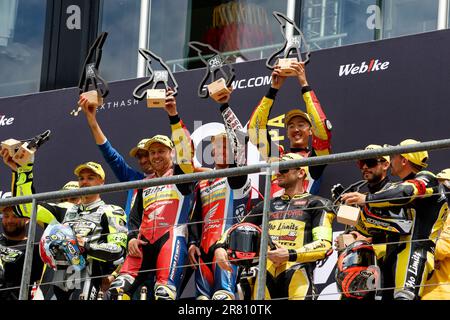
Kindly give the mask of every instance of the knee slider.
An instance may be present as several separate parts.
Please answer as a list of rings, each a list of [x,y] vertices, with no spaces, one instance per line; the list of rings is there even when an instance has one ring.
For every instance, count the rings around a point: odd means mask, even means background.
[[[170,286],[166,285],[156,285],[155,288],[155,300],[175,300],[176,298],[176,289]]]
[[[234,294],[225,290],[219,290],[215,292],[212,297],[212,300],[233,300],[235,299]]]
[[[122,274],[124,275],[119,275],[111,284],[110,288],[108,290],[110,293],[112,300],[116,300],[118,296],[120,291],[124,293],[124,296],[126,296],[133,284],[135,280],[132,276],[127,274]]]
[[[416,295],[412,292],[407,290],[401,290],[394,293],[394,300],[414,300],[416,299]]]

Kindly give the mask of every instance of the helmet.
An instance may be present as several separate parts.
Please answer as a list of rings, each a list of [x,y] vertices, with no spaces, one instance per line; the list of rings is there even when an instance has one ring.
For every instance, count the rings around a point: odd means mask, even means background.
[[[238,265],[248,268],[256,263],[255,258],[257,258],[259,254],[261,235],[262,231],[259,227],[251,223],[238,223],[231,228],[226,239],[228,257],[232,263]]]
[[[82,270],[85,266],[86,263],[84,258],[81,254],[80,250],[78,246],[76,237],[72,229],[68,226],[60,224],[50,224],[45,230],[41,238],[40,243],[39,250],[42,261],[55,270],[65,269],[71,265],[76,270]]]
[[[335,276],[338,288],[344,297],[358,299],[369,298],[374,297],[376,291],[368,291],[368,290],[377,288],[380,277],[379,269],[376,265],[376,258],[374,250],[371,244],[366,241],[355,241],[355,242],[346,247],[338,257],[336,273]]]

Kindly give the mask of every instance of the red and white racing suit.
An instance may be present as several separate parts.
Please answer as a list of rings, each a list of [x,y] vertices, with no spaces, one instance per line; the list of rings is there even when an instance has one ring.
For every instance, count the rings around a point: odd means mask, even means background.
[[[194,193],[195,183],[184,183],[186,184],[168,185],[150,187],[137,191],[136,202],[130,215],[130,228],[129,239],[137,238],[148,243],[140,248],[142,257],[127,256],[119,276],[111,286],[111,294],[117,294],[117,289],[121,288],[127,295],[131,295],[134,291],[148,276],[148,270],[155,270],[156,281],[154,294],[156,299],[172,300],[177,298],[183,277],[183,266],[187,261],[187,239],[188,233],[186,224],[192,214],[195,202],[195,197]],[[180,119],[177,115],[169,117],[172,131],[172,138],[177,156],[177,163],[174,168],[167,171],[163,176],[170,176],[174,174],[192,173],[194,169],[191,159],[190,135]],[[139,232],[133,231],[139,225]]]
[[[201,254],[199,258],[199,266],[196,270],[195,276],[196,284],[196,295],[198,299],[226,299],[233,298],[236,291],[237,267],[233,265],[233,272],[224,271],[217,265],[212,263],[214,259],[214,246],[224,232],[234,224],[240,222],[249,211],[251,191],[252,187],[248,175],[200,181],[197,190],[197,202],[193,221],[203,221],[202,225],[193,225],[190,229],[190,243],[199,246]],[[230,148],[232,152],[232,166],[242,166],[246,164],[244,137],[239,135],[243,128],[240,122],[228,104],[223,104],[220,108],[224,121]]]

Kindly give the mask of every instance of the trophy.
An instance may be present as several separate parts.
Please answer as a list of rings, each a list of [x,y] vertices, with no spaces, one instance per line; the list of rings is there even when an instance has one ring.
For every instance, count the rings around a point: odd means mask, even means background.
[[[274,10],[273,14],[276,19],[280,24],[281,32],[285,40],[284,44],[282,48],[275,52],[266,60],[266,64],[267,68],[273,70],[276,65],[280,66],[281,76],[295,76],[296,72],[290,67],[292,62],[301,62],[303,61],[306,65],[310,59],[310,52],[309,47],[306,42],[303,34],[299,28],[294,21],[288,18],[283,14]],[[287,24],[291,24],[294,30],[299,34],[290,36],[286,34]],[[284,51],[283,58],[278,58],[277,62],[274,66],[271,63],[273,59],[282,53]],[[302,58],[301,51],[302,45],[306,50],[305,59]],[[292,51],[295,51],[297,57],[291,58],[288,57]]]
[[[198,91],[198,96],[201,98],[206,98],[209,96],[217,101],[219,100],[228,94],[230,94],[230,90],[228,89],[235,77],[234,67],[223,57],[221,53],[210,46],[210,45],[194,41],[189,43],[189,46],[196,51],[200,59],[206,66],[206,73],[199,86]],[[208,91],[204,91],[203,88],[210,75],[213,82],[206,86]],[[216,76],[219,70],[223,77],[216,80]],[[205,58],[205,53],[212,56],[208,59]],[[228,68],[228,74],[224,69],[225,64]]]
[[[51,131],[47,130],[41,134],[40,134],[33,138],[24,140],[9,139],[1,142],[2,151],[4,149],[8,150],[8,152],[13,161],[21,166],[31,163],[35,152],[44,142],[48,141]]]
[[[177,93],[178,84],[170,69],[162,59],[162,58],[158,56],[149,50],[140,48],[139,53],[143,56],[146,61],[146,66],[149,73],[150,77],[147,81],[141,84],[134,89],[133,94],[134,98],[138,100],[143,100],[145,95],[147,102],[147,108],[161,108],[165,106],[166,96],[166,90],[170,87],[168,86],[169,78],[173,83],[173,95],[174,97]],[[165,70],[153,70],[151,66],[152,58],[159,62]],[[161,82],[164,84],[165,88],[163,89],[157,89],[156,86]],[[140,93],[138,92],[152,83],[151,89],[148,89]]]
[[[337,247],[338,251],[341,251],[351,244],[356,241],[355,237],[351,234],[341,234],[336,238],[337,242]]]
[[[102,32],[94,42],[90,48],[84,63],[81,76],[78,84],[79,94],[85,93],[84,95],[88,100],[90,104],[99,105],[103,104],[103,100],[109,93],[108,83],[100,76],[98,70],[101,59],[102,52],[102,48],[107,36],[107,32]],[[72,110],[70,113],[76,117],[81,110],[81,106],[78,106],[77,110]],[[93,89],[89,91],[89,86],[92,85]]]
[[[366,180],[361,180],[354,183],[348,187],[344,189],[341,185],[337,185],[333,187],[332,191],[334,200],[332,205],[339,205],[339,207],[336,218],[337,222],[348,225],[356,226],[359,219],[360,212],[360,208],[357,206],[353,206],[341,204],[341,196],[346,193],[351,192],[357,192],[368,183]],[[339,192],[335,190],[339,188]]]

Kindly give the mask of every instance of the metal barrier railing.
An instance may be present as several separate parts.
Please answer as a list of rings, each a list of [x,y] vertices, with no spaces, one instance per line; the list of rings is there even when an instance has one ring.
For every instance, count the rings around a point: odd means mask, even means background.
[[[10,206],[32,202],[32,211],[26,250],[20,293],[20,300],[27,300],[28,296],[27,290],[30,284],[31,266],[33,254],[32,248],[35,235],[37,210],[37,202],[103,193],[118,192],[133,189],[140,189],[153,186],[184,183],[209,179],[224,177],[240,176],[264,171],[267,177],[271,176],[274,170],[285,169],[307,166],[312,166],[343,162],[379,157],[386,155],[392,155],[427,150],[450,149],[450,139],[444,139],[403,146],[392,146],[379,149],[355,151],[302,159],[271,163],[263,163],[241,167],[198,173],[188,174],[145,180],[110,184],[101,186],[90,187],[74,190],[55,191],[4,199],[0,199],[0,206]],[[262,231],[263,233],[259,265],[260,274],[256,298],[260,300],[264,299],[265,282],[268,235],[268,224],[270,192],[270,178],[267,178],[265,187]]]

